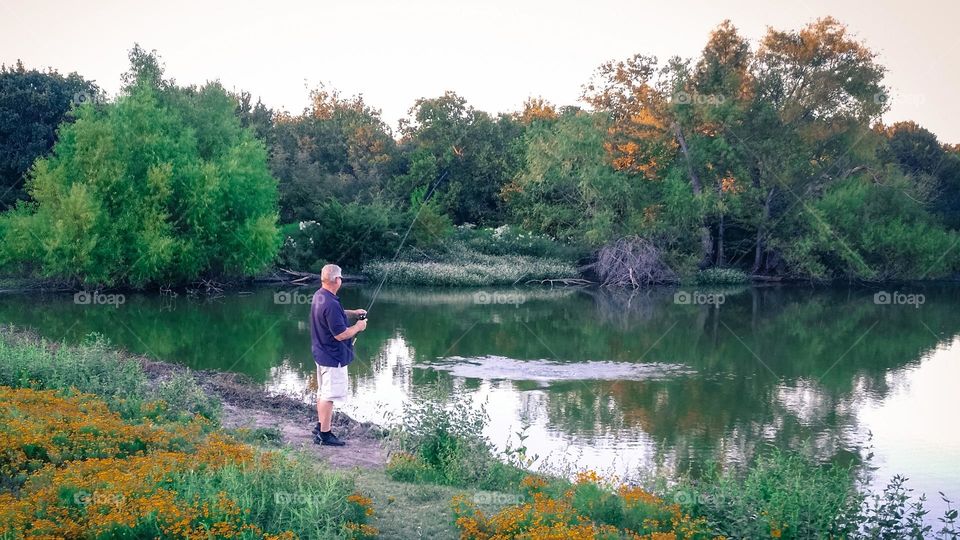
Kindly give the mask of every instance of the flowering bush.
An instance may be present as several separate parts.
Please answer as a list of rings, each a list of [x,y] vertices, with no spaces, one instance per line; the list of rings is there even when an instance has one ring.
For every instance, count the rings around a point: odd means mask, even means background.
[[[51,390],[15,389],[0,386],[0,488],[10,489],[0,492],[0,538],[46,537],[51,538],[252,538],[291,539],[303,536],[369,538],[377,532],[366,523],[374,513],[370,500],[359,494],[350,495],[349,483],[336,476],[319,475],[312,463],[298,461],[278,452],[259,452],[216,431],[210,432],[207,421],[198,415],[192,422],[157,423],[147,417],[142,424],[128,423],[99,399],[89,394],[63,395]],[[146,404],[147,411],[162,404]]]
[[[455,497],[452,502],[456,523],[464,540],[479,540],[512,538],[525,539],[647,539],[654,540],[711,538],[704,520],[691,518],[675,504],[667,504],[661,499],[636,487],[616,484],[615,480],[607,481],[592,472],[580,474],[574,484],[557,481],[550,482],[540,477],[528,476],[520,484],[525,494],[525,502],[507,507],[489,516],[462,496]]]

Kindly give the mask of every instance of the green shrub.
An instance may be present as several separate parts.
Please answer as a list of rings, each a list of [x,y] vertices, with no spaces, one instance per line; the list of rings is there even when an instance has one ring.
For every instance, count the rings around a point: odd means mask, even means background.
[[[857,530],[856,518],[862,499],[854,488],[852,471],[848,468],[836,466],[821,466],[799,454],[789,454],[774,450],[755,461],[742,476],[735,471],[712,470],[700,483],[679,486],[674,498],[679,502],[690,503],[690,514],[705,516],[718,533],[733,538],[765,538],[776,536],[786,539],[802,538],[849,537]]]
[[[741,270],[732,268],[711,268],[699,271],[695,277],[696,284],[709,285],[732,285],[748,283],[750,280],[749,276]]]
[[[362,263],[375,258],[393,257],[409,222],[405,215],[389,207],[376,204],[364,205],[357,203],[343,204],[335,200],[330,200],[317,206],[315,220],[283,226],[284,241],[279,258],[279,266],[300,270],[317,272],[327,263],[335,263],[345,268],[359,269]]]
[[[198,88],[155,87],[148,81],[138,81],[114,102],[98,108],[88,104],[75,109],[76,121],[62,125],[52,153],[35,161],[27,185],[32,201],[0,217],[0,266],[89,286],[134,286],[181,284],[207,277],[243,277],[257,274],[273,262],[280,243],[276,228],[278,188],[268,169],[266,148],[235,118],[236,101],[216,82]]]
[[[947,229],[929,214],[910,179],[898,173],[888,172],[878,181],[871,175],[857,175],[831,186],[813,206],[796,217],[797,223],[787,230],[797,230],[791,238],[774,240],[794,274],[818,279],[849,278],[879,281],[888,280],[936,278],[950,275],[960,269],[960,255],[952,250],[958,239],[958,232]]]
[[[457,228],[454,239],[471,250],[488,255],[517,255],[541,258],[575,261],[583,256],[587,250],[579,246],[564,244],[553,239],[548,236],[524,231],[515,226],[505,225],[495,228],[475,228],[466,224]]]
[[[474,408],[466,396],[452,396],[444,406],[439,400],[430,398],[407,405],[404,409],[401,423],[391,430],[388,440],[393,453],[386,471],[394,480],[421,483],[436,483],[461,486],[469,486],[481,489],[501,489],[513,486],[523,477],[523,472],[517,468],[498,461],[494,456],[493,446],[483,432],[488,418],[483,408]]]
[[[933,527],[924,523],[924,497],[913,498],[902,477],[896,476],[881,493],[871,495],[865,485],[857,486],[858,480],[851,467],[819,464],[802,454],[772,450],[756,459],[744,472],[711,470],[698,482],[684,480],[668,490],[674,500],[693,516],[705,517],[717,534],[732,538],[764,538],[773,536],[785,539],[828,538],[897,539],[907,538],[919,540],[932,537]],[[956,524],[957,513],[947,500],[948,508],[940,519],[942,526],[933,537],[954,540],[960,537]]]
[[[187,373],[176,373],[168,378],[158,383],[152,394],[154,398],[162,400],[174,410],[194,414],[198,414],[204,417],[215,421],[219,419],[222,407],[220,402],[205,392],[197,383],[193,376]]]

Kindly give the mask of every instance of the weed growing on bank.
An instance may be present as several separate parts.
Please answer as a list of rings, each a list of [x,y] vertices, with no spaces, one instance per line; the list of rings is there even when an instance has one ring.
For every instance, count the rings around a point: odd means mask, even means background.
[[[716,533],[732,538],[758,538],[773,537],[785,539],[819,538],[914,539],[936,538],[953,540],[960,537],[957,527],[957,511],[949,507],[939,519],[939,526],[925,525],[924,496],[914,497],[901,476],[894,477],[882,493],[870,494],[865,484],[857,479],[857,471],[849,466],[819,464],[801,452],[788,452],[772,449],[756,459],[745,471],[721,470],[713,466],[697,481],[684,480],[670,489],[670,495],[690,513],[705,518]]]
[[[703,270],[697,273],[694,278],[694,282],[699,285],[736,285],[749,283],[750,278],[746,273],[739,269],[731,268],[721,268],[717,267]]]
[[[70,346],[54,343],[17,332],[10,328],[0,327],[0,385],[38,389],[75,390],[97,395],[107,403],[110,408],[126,418],[134,418],[146,415],[157,416],[157,407],[163,410],[161,416],[170,421],[197,414],[216,422],[220,412],[220,403],[206,394],[188,373],[176,374],[156,384],[151,384],[140,363],[111,348],[110,344],[100,336],[92,335],[80,346]],[[151,411],[142,410],[150,402]]]
[[[493,446],[482,431],[488,420],[484,407],[474,407],[470,401],[460,396],[455,396],[446,404],[434,399],[427,399],[409,404],[404,408],[402,420],[390,433],[388,440],[391,453],[386,470],[391,479],[398,481],[475,487],[479,489],[498,490],[514,486],[524,475],[522,469],[497,459]]]
[[[456,396],[444,403],[428,398],[409,406],[391,436],[393,451],[386,472],[395,481],[452,485],[472,489],[474,494],[455,497],[452,502],[455,522],[464,539],[523,538],[662,538],[768,538],[791,539],[817,538],[958,540],[957,511],[950,506],[934,525],[925,524],[924,496],[915,497],[900,476],[894,478],[882,493],[871,494],[859,467],[821,464],[802,453],[770,449],[744,468],[709,467],[697,480],[655,475],[639,486],[589,471],[576,473],[573,481],[554,475],[526,476],[534,460],[527,457],[521,432],[520,447],[497,452],[482,434],[488,419],[482,408],[474,407],[470,401]],[[510,503],[493,509],[480,503],[490,499]],[[486,490],[500,492],[495,497],[479,494]]]

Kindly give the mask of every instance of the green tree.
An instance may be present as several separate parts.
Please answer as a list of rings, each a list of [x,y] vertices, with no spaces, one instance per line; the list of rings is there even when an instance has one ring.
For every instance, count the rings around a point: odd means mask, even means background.
[[[755,82],[754,99],[750,116],[738,136],[750,156],[756,208],[753,272],[773,271],[779,255],[768,250],[771,243],[784,244],[795,240],[796,232],[784,227],[773,227],[784,212],[795,210],[809,212],[813,194],[823,191],[830,183],[847,178],[854,170],[875,159],[874,139],[869,136],[869,124],[879,118],[886,108],[886,91],[881,84],[885,69],[876,62],[876,54],[849,34],[845,26],[828,16],[797,31],[781,31],[770,29],[762,41],[752,69]],[[857,251],[845,251],[846,266],[858,266],[860,271],[867,271]]]
[[[388,177],[393,176],[396,165],[396,143],[389,128],[381,119],[380,111],[367,105],[361,96],[344,98],[337,91],[320,88],[311,93],[312,105],[299,116],[283,114],[276,115],[272,131],[268,137],[271,169],[280,182],[281,206],[281,218],[283,222],[316,219],[315,211],[317,204],[332,197],[341,202],[355,202],[367,203],[381,198]]]
[[[881,159],[885,162],[897,164],[911,179],[920,191],[931,193],[931,208],[942,217],[949,226],[955,229],[960,228],[960,153],[939,142],[936,135],[913,122],[898,122],[882,130],[886,139],[886,145],[881,151]]]
[[[98,108],[87,103],[76,110],[76,122],[62,126],[52,154],[35,162],[27,187],[33,200],[0,219],[3,241],[0,264],[23,266],[39,274],[91,286],[179,284],[200,278],[250,276],[270,265],[278,250],[276,182],[268,171],[266,150],[250,131],[242,128],[235,114],[237,102],[216,82],[199,88],[180,88],[162,79],[158,60],[151,55],[142,71],[137,72],[141,49],[130,52],[134,70],[117,102]]]
[[[436,204],[452,218],[455,223],[497,224],[502,221],[500,190],[518,173],[522,158],[520,143],[523,126],[518,120],[508,115],[501,115],[495,118],[468,105],[465,99],[449,91],[441,97],[419,99],[409,113],[411,118],[402,123],[401,130],[403,137],[402,146],[408,159],[405,172],[394,179],[395,192],[409,195],[419,188],[432,189]]]
[[[68,113],[73,105],[100,100],[103,96],[95,84],[74,73],[64,76],[53,70],[42,72],[35,69],[27,70],[19,60],[15,66],[0,66],[0,210],[12,207],[16,201],[27,198],[23,187],[27,171],[37,158],[48,153],[55,143],[57,136],[56,130],[60,124],[71,119]]]
[[[864,170],[831,184],[825,193],[806,210],[788,218],[788,226],[795,236],[791,241],[779,240],[776,245],[790,263],[792,271],[801,276],[820,278],[848,278],[874,281],[937,278],[948,276],[958,269],[960,258],[952,249],[960,239],[955,231],[946,231],[926,209],[916,185],[896,167],[890,166],[881,171]]]
[[[540,121],[530,127],[524,137],[526,161],[523,168],[514,181],[504,187],[503,196],[513,217],[526,229],[564,241],[598,245],[641,224],[642,215],[640,185],[630,180],[627,175],[610,167],[604,147],[605,137],[609,123],[606,116],[581,112],[561,115],[557,120]]]

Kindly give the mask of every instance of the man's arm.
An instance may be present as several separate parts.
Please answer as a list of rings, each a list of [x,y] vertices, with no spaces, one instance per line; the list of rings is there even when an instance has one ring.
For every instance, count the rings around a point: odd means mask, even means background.
[[[357,334],[365,330],[366,326],[366,320],[358,320],[354,325],[349,327],[345,331],[333,337],[338,341],[344,341],[353,338]]]
[[[362,309],[357,309],[353,310],[345,310],[345,312],[347,316],[352,318],[356,318],[362,315],[366,315],[366,310]]]

